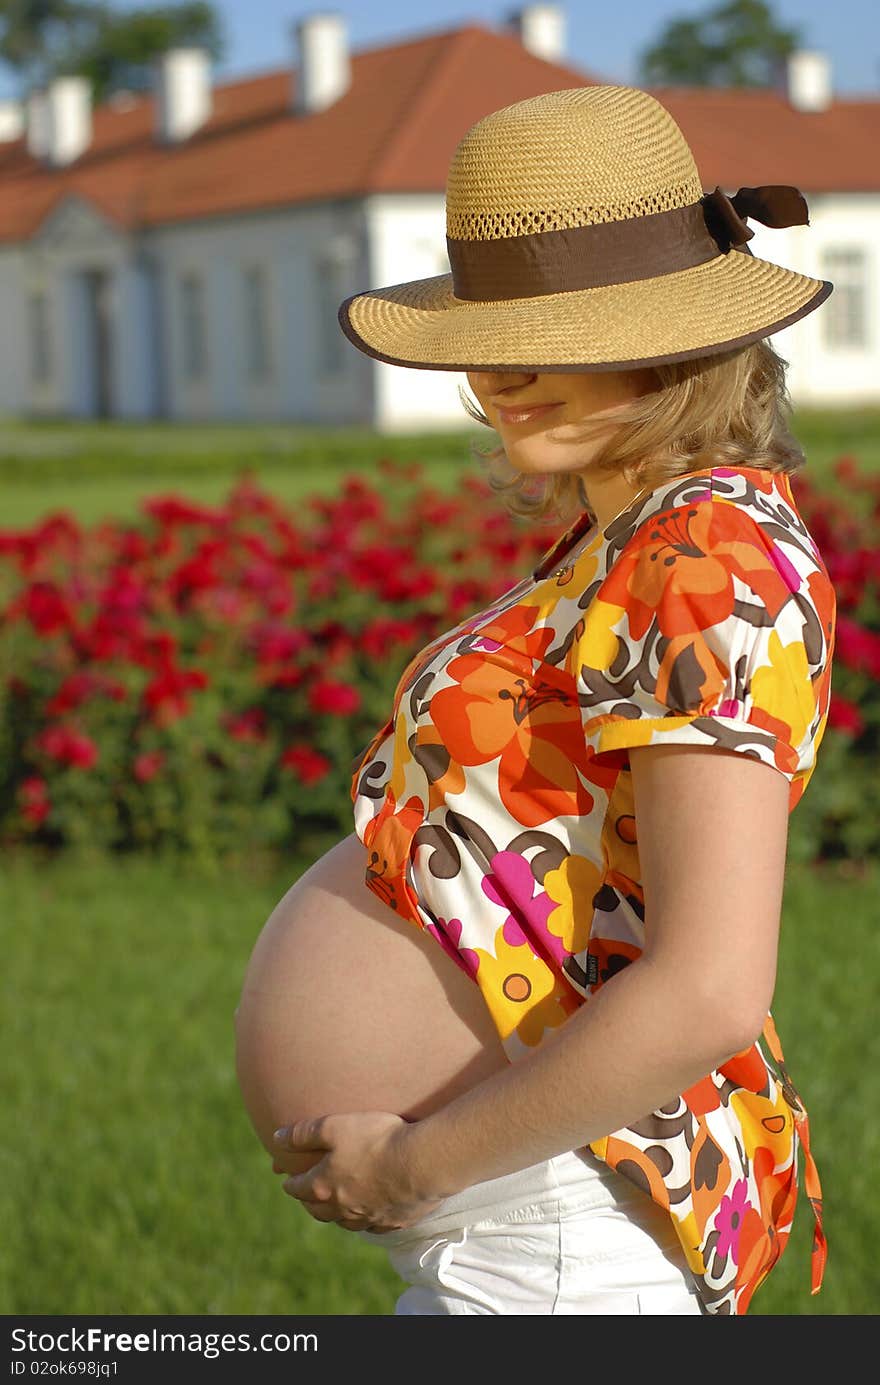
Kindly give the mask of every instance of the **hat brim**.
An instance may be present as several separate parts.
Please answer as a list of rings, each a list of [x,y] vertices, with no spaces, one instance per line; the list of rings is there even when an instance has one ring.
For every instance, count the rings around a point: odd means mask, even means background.
[[[382,362],[419,369],[463,371],[480,370],[524,370],[546,372],[595,371],[645,367],[718,353],[751,343],[787,327],[818,307],[832,292],[833,284],[797,273],[747,253],[732,251],[693,267],[655,277],[601,287],[526,298],[479,302],[456,299],[451,273],[355,294],[343,301],[338,316],[343,332],[358,349]]]

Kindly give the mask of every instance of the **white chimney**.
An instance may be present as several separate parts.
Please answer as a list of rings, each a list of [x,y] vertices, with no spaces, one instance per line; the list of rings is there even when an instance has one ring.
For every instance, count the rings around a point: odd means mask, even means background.
[[[184,141],[205,123],[211,114],[212,100],[210,57],[206,51],[196,48],[171,49],[163,55],[157,65],[156,98],[156,135],[162,142],[172,144]]]
[[[87,78],[79,76],[65,76],[54,79],[49,85],[46,92],[48,138],[47,159],[55,166],[64,166],[76,160],[86,149],[91,141],[92,121],[91,87]]]
[[[294,109],[299,114],[321,111],[335,102],[349,87],[351,78],[346,19],[340,12],[317,12],[295,23],[294,30],[298,53],[298,66],[294,95]]]
[[[26,142],[29,154],[35,159],[44,159],[48,154],[50,143],[50,128],[49,113],[46,90],[34,89],[28,93],[25,106]]]
[[[797,110],[805,112],[817,112],[826,110],[830,106],[833,97],[830,62],[824,53],[806,50],[797,50],[786,59],[784,71],[784,85],[789,102]]]
[[[20,103],[13,100],[2,100],[0,104],[0,143],[7,143],[17,140],[24,133],[25,125],[24,113]]]
[[[562,62],[565,55],[565,16],[560,6],[551,4],[534,4],[509,13],[507,22],[519,38],[523,46],[534,55],[551,62]]]

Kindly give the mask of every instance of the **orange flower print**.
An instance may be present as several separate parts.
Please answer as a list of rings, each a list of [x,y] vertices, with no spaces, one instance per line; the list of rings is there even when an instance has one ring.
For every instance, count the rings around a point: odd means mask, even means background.
[[[589,815],[595,802],[579,770],[585,760],[585,746],[576,693],[569,678],[551,665],[543,665],[535,673],[532,656],[495,643],[481,634],[481,648],[452,660],[445,671],[457,684],[437,691],[431,699],[430,714],[442,742],[458,765],[470,767],[498,760],[498,793],[506,811],[523,827],[536,827],[558,817]],[[546,631],[535,632],[536,649],[546,644]]]
[[[366,826],[363,839],[367,852],[366,884],[377,897],[403,917],[407,917],[421,928],[422,920],[405,884],[405,871],[412,837],[422,822],[424,814],[421,801],[413,796],[399,809],[393,796],[389,791],[379,813]]]
[[[683,505],[653,519],[620,556],[598,594],[598,599],[626,611],[630,639],[641,641],[655,620],[661,633],[670,639],[709,628],[730,618],[738,598],[733,584],[736,576],[753,589],[772,622],[791,593],[790,581],[797,583],[797,575],[777,548],[770,556],[775,560],[768,565],[768,550],[761,535],[744,528],[742,514],[734,507],[708,501]]]
[[[422,769],[428,782],[427,815],[445,802],[448,796],[461,793],[466,783],[464,772],[459,764],[453,759],[434,726],[429,723],[419,726],[411,743],[412,757]]]
[[[795,1173],[791,1167],[780,1172],[774,1172],[774,1157],[770,1150],[763,1148],[756,1151],[753,1167],[753,1175],[759,1191],[760,1210],[751,1204],[743,1214],[736,1245],[737,1287],[740,1291],[739,1312],[745,1314],[755,1290],[764,1280],[786,1245],[793,1221],[797,1195]]]

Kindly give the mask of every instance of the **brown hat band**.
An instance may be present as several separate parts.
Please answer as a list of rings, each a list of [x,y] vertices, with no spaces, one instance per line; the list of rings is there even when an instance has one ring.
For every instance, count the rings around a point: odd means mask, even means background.
[[[754,188],[743,188],[731,199],[719,187],[689,206],[627,219],[579,227],[483,241],[446,238],[455,298],[467,301],[489,301],[534,297],[648,279],[697,266],[737,247],[750,255],[745,243],[754,233],[742,218],[750,216],[773,228],[808,223],[807,203],[797,188],[778,184]]]

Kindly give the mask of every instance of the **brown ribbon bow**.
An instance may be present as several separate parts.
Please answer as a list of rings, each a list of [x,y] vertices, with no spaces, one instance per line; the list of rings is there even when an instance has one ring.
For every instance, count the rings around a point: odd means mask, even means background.
[[[744,219],[749,216],[772,228],[809,224],[807,203],[800,191],[795,187],[787,185],[765,185],[757,187],[743,187],[731,198],[717,186],[713,192],[704,194],[701,200],[707,227],[722,252],[726,253],[733,247],[743,245],[755,235]]]

